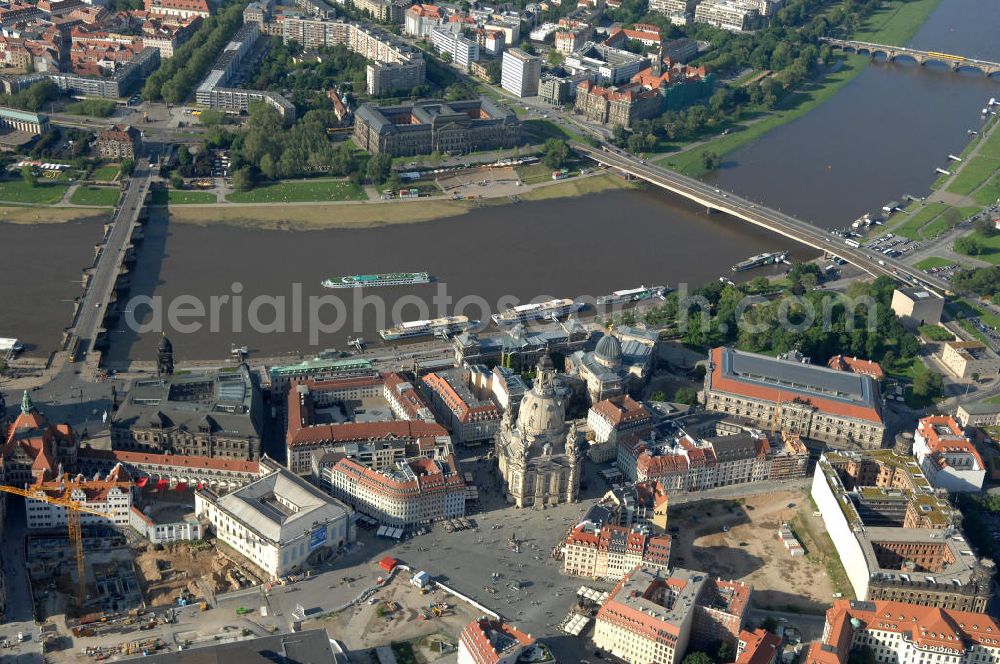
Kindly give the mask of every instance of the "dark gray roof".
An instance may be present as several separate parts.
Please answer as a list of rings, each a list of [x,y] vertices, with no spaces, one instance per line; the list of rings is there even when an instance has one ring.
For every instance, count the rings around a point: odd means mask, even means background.
[[[116,414],[112,426],[145,428],[151,425],[170,428],[176,427],[196,432],[206,427],[211,431],[235,436],[260,438],[261,401],[260,392],[255,374],[242,365],[237,371],[198,373],[137,380],[131,384],[126,400]]]
[[[218,644],[176,652],[170,652],[141,657],[143,662],[149,664],[227,664],[233,662],[244,664],[329,664],[334,661],[334,654],[328,637],[324,629],[314,629],[296,633],[261,637],[232,643]]]
[[[789,391],[789,398],[795,393],[838,400],[877,409],[876,384],[871,377],[860,374],[838,371],[824,367],[785,360],[779,360],[768,356],[744,352],[723,347],[721,372],[723,377]]]
[[[725,462],[756,457],[757,442],[754,437],[746,435],[731,435],[729,436],[721,436],[706,438],[705,440],[711,444],[715,452],[718,462]]]

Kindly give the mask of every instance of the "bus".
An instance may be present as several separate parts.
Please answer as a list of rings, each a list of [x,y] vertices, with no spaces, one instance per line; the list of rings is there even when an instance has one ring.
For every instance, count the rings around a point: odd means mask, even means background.
[[[852,239],[845,239],[845,244],[854,248],[858,248],[860,247],[860,243],[856,240]]]

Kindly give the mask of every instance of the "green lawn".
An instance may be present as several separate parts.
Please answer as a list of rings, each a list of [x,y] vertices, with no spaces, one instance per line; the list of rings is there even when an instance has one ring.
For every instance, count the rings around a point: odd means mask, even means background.
[[[930,257],[916,263],[914,267],[921,270],[925,270],[934,268],[943,267],[953,264],[954,261],[948,259],[937,257]]]
[[[959,171],[947,188],[948,192],[964,196],[970,194],[984,183],[1000,169],[1000,158],[979,154],[966,161],[959,164]]]
[[[151,200],[152,205],[172,205],[195,204],[211,204],[217,201],[215,194],[211,192],[171,190],[156,189],[152,191]]]
[[[933,219],[942,213],[948,206],[942,203],[931,203],[920,207],[913,207],[907,208],[907,216],[905,221],[899,225],[890,229],[897,235],[901,235],[912,240],[918,240],[923,239],[919,231]],[[915,212],[910,214],[911,209]]]
[[[575,140],[582,143],[586,142],[585,137],[571,129],[566,129],[552,121],[543,119],[535,119],[522,122],[522,127],[526,134],[526,138],[529,143],[540,144],[551,138],[556,138],[566,140]]]
[[[723,156],[761,137],[771,130],[806,114],[827,100],[863,70],[867,61],[865,57],[850,55],[843,58],[841,68],[817,82],[805,84],[801,89],[789,95],[771,112],[762,119],[742,128],[738,127],[725,136],[716,137],[697,147],[675,155],[669,155],[659,160],[658,164],[693,177],[704,175],[703,156],[707,151]]]
[[[70,202],[77,205],[96,205],[114,207],[118,202],[122,191],[117,187],[97,187],[80,185],[70,198]]]
[[[367,196],[361,187],[344,180],[311,180],[305,181],[279,182],[263,185],[246,192],[234,192],[227,197],[228,201],[236,203],[266,203],[361,200],[366,200]]]
[[[517,167],[517,172],[521,179],[526,185],[535,184],[551,180],[552,170],[543,164],[539,163],[526,166]]]
[[[904,2],[892,2],[886,3],[868,19],[860,30],[853,35],[854,39],[889,45],[904,45],[912,38],[923,24],[928,16],[939,4],[941,0],[911,0]]]
[[[978,233],[972,234],[985,248],[983,253],[976,256],[974,258],[985,261],[994,265],[1000,265],[1000,233],[991,237],[985,237]]]
[[[991,179],[974,192],[972,196],[976,203],[982,206],[988,206],[993,204],[1000,200],[1000,175],[994,175]],[[998,162],[998,170],[1000,170],[1000,162]]]
[[[54,181],[43,178],[39,178],[35,186],[30,186],[20,177],[0,181],[0,201],[7,201],[20,203],[43,204],[53,204],[60,201],[68,188],[68,184],[64,181]]]
[[[119,167],[116,165],[107,165],[94,170],[90,177],[91,179],[101,181],[112,181],[119,174]]]

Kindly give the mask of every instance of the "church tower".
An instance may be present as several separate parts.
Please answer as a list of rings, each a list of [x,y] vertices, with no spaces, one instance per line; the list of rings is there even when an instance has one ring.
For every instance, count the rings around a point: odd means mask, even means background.
[[[172,349],[172,345],[168,338],[163,334],[159,343],[157,351],[157,371],[158,375],[172,375],[174,371],[174,363]]]

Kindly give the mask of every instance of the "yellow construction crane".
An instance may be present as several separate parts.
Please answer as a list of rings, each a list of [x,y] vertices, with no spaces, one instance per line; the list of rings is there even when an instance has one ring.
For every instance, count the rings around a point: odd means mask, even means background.
[[[113,519],[114,515],[82,505],[79,501],[72,500],[69,496],[69,487],[63,497],[53,497],[43,492],[37,493],[7,485],[0,485],[0,491],[21,496],[27,499],[40,501],[63,507],[66,511],[70,544],[74,551],[78,575],[78,605],[82,605],[86,597],[85,566],[81,521],[81,514],[86,513],[107,518]]]

